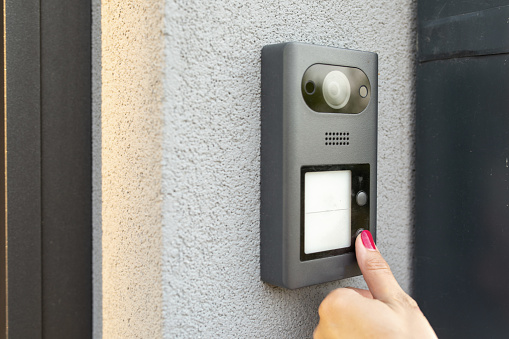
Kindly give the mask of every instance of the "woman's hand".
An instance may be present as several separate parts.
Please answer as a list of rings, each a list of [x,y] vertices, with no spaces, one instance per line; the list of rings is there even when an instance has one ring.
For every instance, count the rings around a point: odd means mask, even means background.
[[[355,246],[358,263],[370,291],[353,288],[340,288],[333,291],[324,299],[319,308],[320,321],[314,333],[314,339],[337,338],[437,338],[432,328],[414,300],[402,290],[393,275],[388,265],[376,247],[369,231],[364,231],[357,237]]]

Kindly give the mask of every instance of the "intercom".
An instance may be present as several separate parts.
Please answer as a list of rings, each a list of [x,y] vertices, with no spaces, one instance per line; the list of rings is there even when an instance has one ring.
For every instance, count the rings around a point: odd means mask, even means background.
[[[368,229],[376,236],[376,168],[377,144],[377,54],[373,53],[292,42],[265,46],[262,50],[261,89],[261,238],[260,252],[261,279],[268,283],[291,289],[359,275],[354,249],[355,235],[361,229]]]

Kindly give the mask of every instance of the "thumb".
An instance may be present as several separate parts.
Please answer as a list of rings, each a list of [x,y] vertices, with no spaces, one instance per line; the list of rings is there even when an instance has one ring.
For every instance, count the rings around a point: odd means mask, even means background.
[[[357,261],[369,289],[374,298],[382,301],[388,303],[396,299],[399,294],[404,293],[394,277],[387,262],[385,261],[375,245],[371,233],[365,229],[357,237],[355,245]]]

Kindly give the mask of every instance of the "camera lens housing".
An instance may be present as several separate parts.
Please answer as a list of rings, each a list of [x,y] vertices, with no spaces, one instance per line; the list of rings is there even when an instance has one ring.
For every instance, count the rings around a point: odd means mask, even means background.
[[[317,64],[312,64],[305,72],[302,78],[302,94],[305,101],[309,108],[316,112],[325,113],[335,113],[358,114],[365,110],[370,101],[371,91],[370,83],[368,78],[364,72],[358,68],[335,65]]]

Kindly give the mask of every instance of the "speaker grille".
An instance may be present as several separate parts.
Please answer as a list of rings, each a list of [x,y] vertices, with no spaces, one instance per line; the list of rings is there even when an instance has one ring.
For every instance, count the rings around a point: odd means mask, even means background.
[[[350,133],[348,132],[325,132],[325,146],[348,146],[350,143]]]

